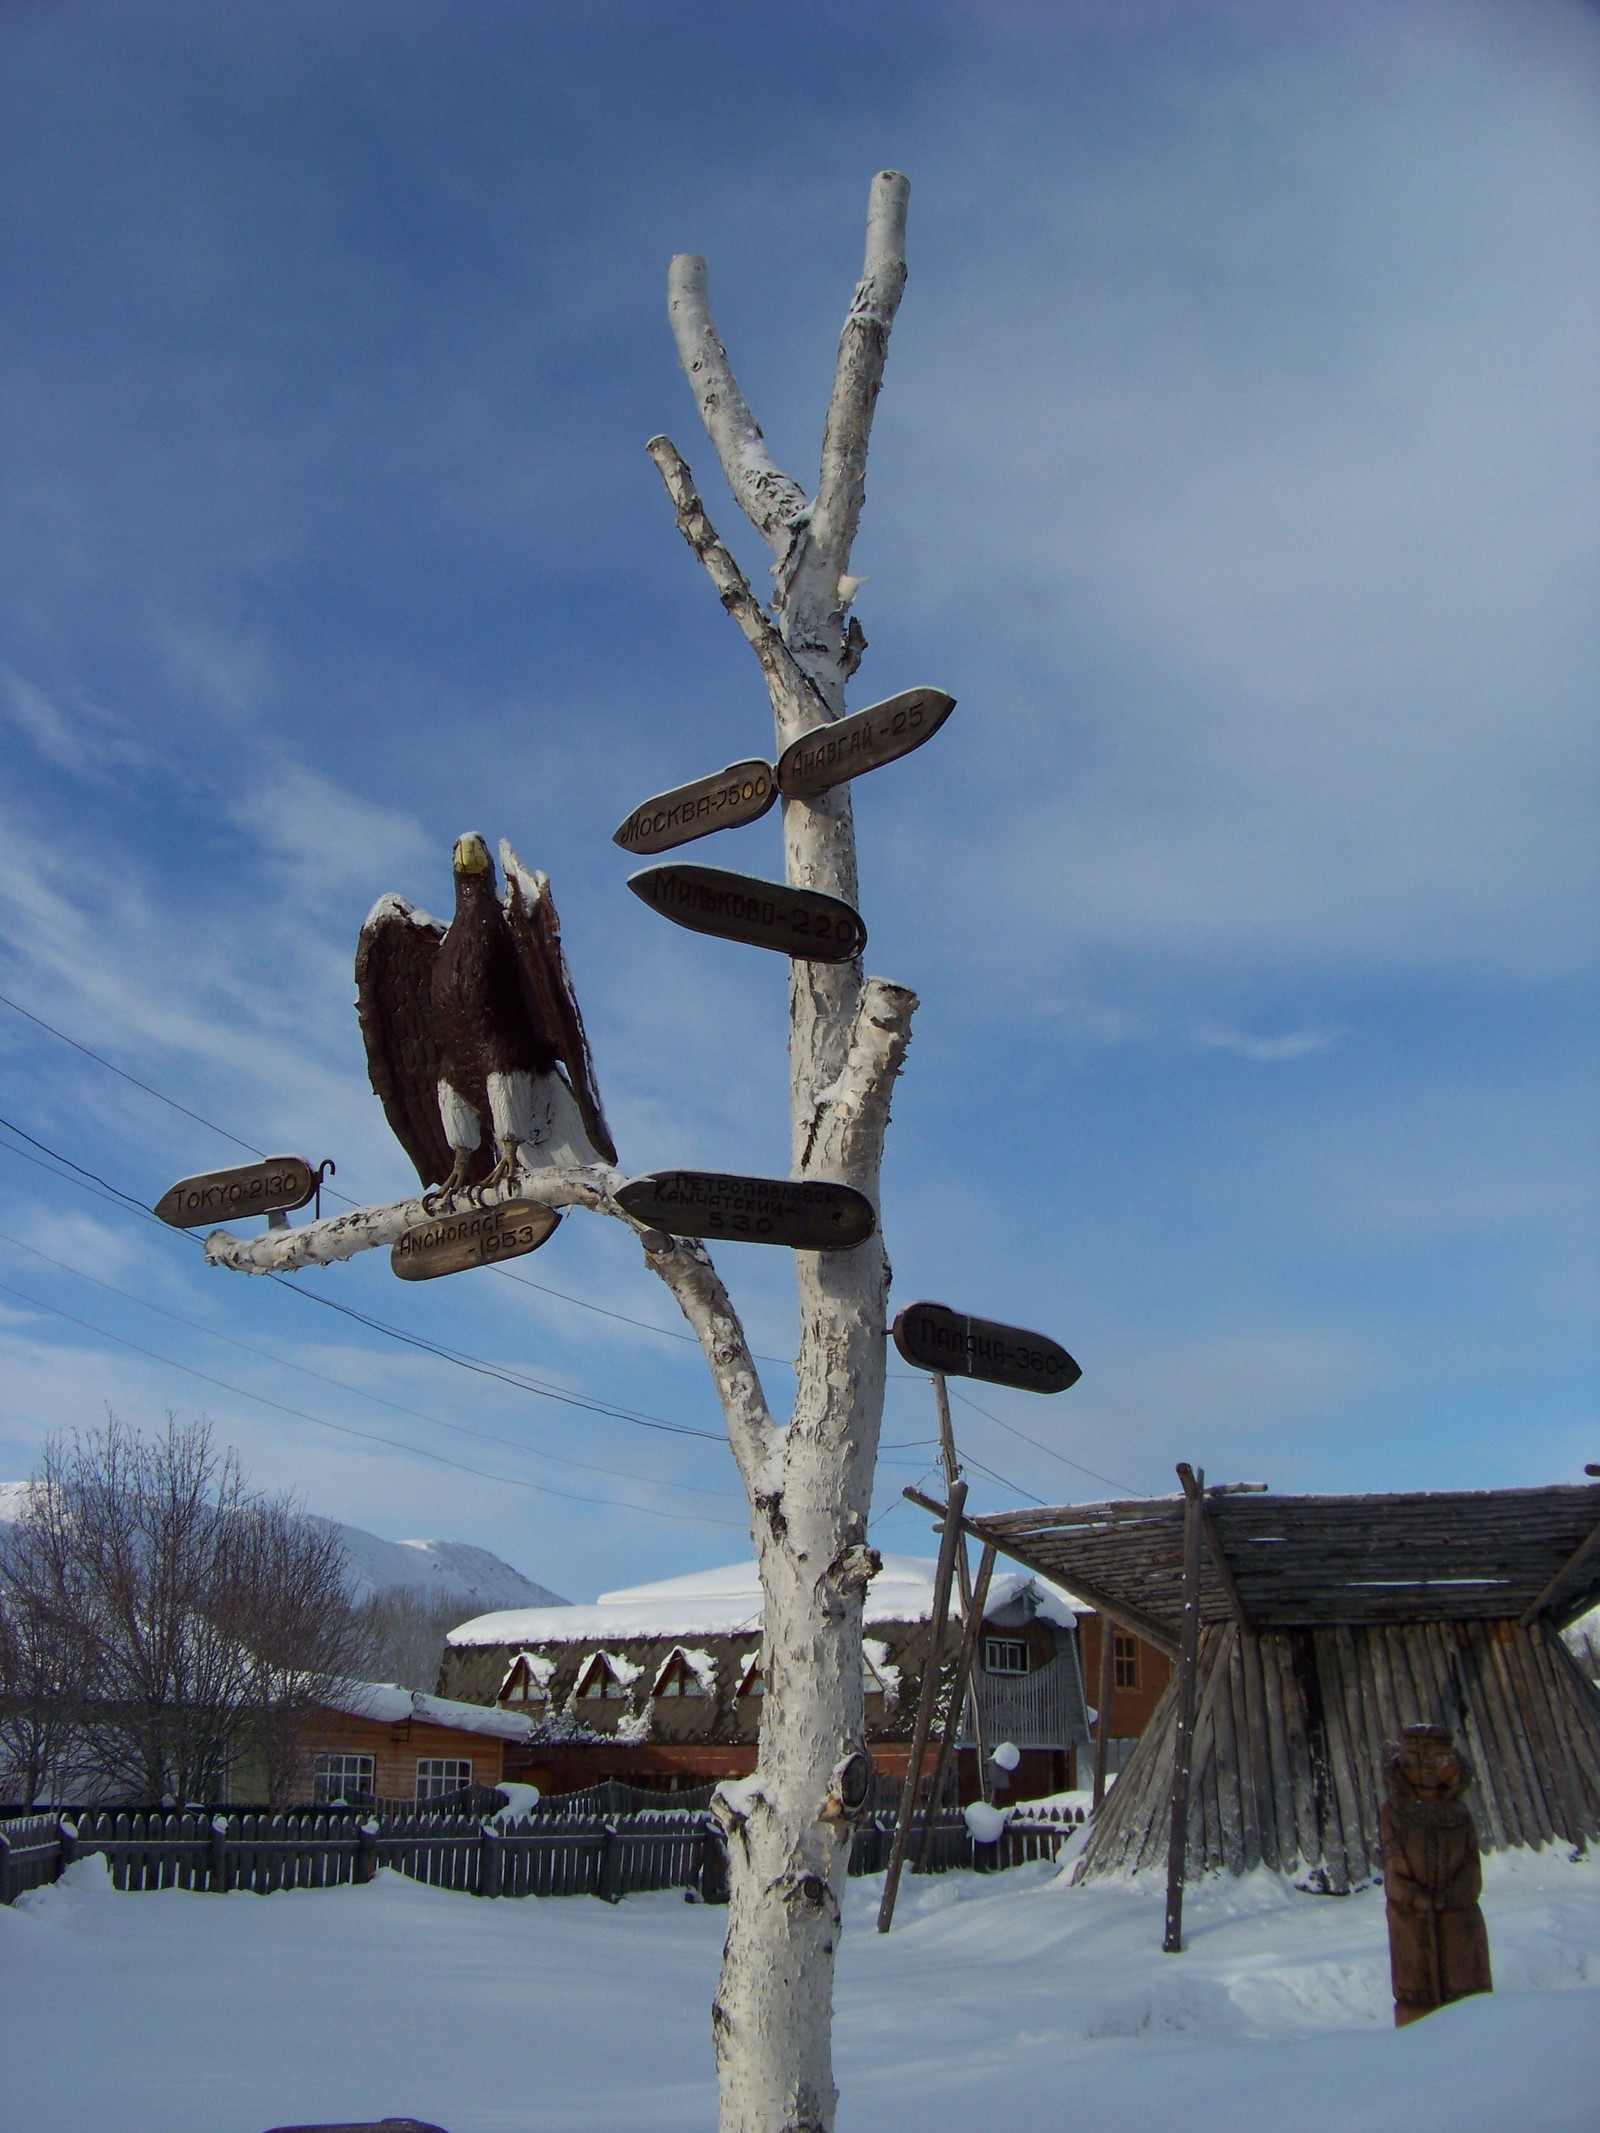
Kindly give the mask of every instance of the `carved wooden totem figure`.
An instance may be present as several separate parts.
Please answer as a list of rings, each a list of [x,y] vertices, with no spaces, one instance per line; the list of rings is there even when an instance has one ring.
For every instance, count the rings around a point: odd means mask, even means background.
[[[1385,1763],[1390,1789],[1380,1815],[1396,2027],[1403,2026],[1446,2003],[1493,1990],[1487,1934],[1478,1901],[1482,1883],[1477,1831],[1462,1795],[1472,1782],[1472,1769],[1444,1727],[1415,1724],[1386,1746]]]

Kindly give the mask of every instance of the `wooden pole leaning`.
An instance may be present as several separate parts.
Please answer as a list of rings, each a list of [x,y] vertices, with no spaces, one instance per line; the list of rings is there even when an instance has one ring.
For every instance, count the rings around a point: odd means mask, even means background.
[[[932,1373],[940,1437],[941,1451],[948,1494],[961,1472],[956,1452],[946,1378],[943,1373]],[[976,1690],[969,1692],[970,1721],[977,1762],[980,1794],[987,1801],[991,1793],[987,1748]],[[956,1570],[964,1623],[973,1620],[973,1589],[965,1536],[963,1532],[956,1557]],[[971,1681],[970,1666],[966,1678]]]
[[[1172,1780],[1164,1952],[1175,1953],[1182,1950],[1182,1909],[1187,1849],[1199,1631],[1201,1562],[1204,1539],[1204,1477],[1182,1462],[1176,1468],[1185,1493],[1183,1544],[1183,1608],[1180,1633],[1177,1729]]]
[[[933,1784],[923,1821],[921,1841],[913,1871],[920,1874],[928,1871],[935,1825],[952,1759],[956,1751],[966,1693],[974,1678],[975,1662],[996,1554],[993,1544],[985,1544],[966,1610],[964,1632]],[[981,1758],[983,1752],[980,1740],[978,1752]],[[976,1693],[971,1700],[976,1710]]]
[[[878,1920],[880,1934],[890,1930],[900,1874],[903,1870],[933,1711],[937,1696],[954,1563],[962,1537],[962,1514],[967,1493],[966,1484],[958,1480],[950,1491],[936,1571],[931,1614],[929,1644],[904,1784],[902,1790]]]
[[[1097,1729],[1093,1781],[1092,1811],[1097,1813],[1104,1802],[1108,1769],[1109,1732],[1114,1685],[1114,1648],[1115,1626],[1103,1612],[1099,1614],[1101,1637],[1097,1713]]]

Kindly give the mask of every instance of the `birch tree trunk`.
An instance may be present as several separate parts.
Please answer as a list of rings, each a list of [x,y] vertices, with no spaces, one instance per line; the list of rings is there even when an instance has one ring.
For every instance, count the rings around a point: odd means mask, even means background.
[[[799,1319],[796,1401],[787,1427],[774,1422],[736,1310],[703,1246],[640,1224],[614,1198],[623,1174],[601,1168],[528,1170],[478,1199],[531,1198],[553,1207],[579,1206],[630,1224],[697,1337],[717,1391],[747,1495],[763,1597],[765,1695],[758,1765],[752,1779],[720,1787],[717,1810],[730,1839],[730,1915],[714,2015],[723,2133],[832,2133],[837,2097],[831,2062],[832,1981],[854,1812],[865,1804],[868,1771],[862,1669],[862,1601],[879,1559],[866,1541],[883,1397],[889,1267],[879,1235],[850,1252],[795,1253]],[[855,587],[848,568],[863,499],[867,439],[903,281],[907,179],[885,171],[870,189],[865,265],[841,337],[814,498],[774,466],[711,320],[703,260],[680,255],[669,269],[669,315],[700,412],[736,500],[772,548],[777,591],[768,614],[710,523],[683,458],[665,436],[647,446],[673,502],[678,525],[759,661],[771,700],[778,752],[808,730],[837,719],[866,642],[849,610]],[[917,1000],[907,989],[865,975],[860,959],[843,966],[791,962],[789,1046],[793,1175],[848,1184],[877,1204],[883,1135]],[[205,1247],[210,1262],[256,1275],[329,1264],[390,1243],[430,1215],[426,1198],[370,1207],[249,1238],[213,1231]],[[849,785],[784,804],[786,879],[857,904],[858,883]]]
[[[866,1537],[883,1401],[888,1264],[879,1235],[852,1252],[795,1254],[800,1324],[796,1403],[787,1429],[728,1420],[746,1489],[763,1595],[765,1690],[759,1759],[753,1778],[721,1788],[717,1810],[729,1834],[731,1911],[714,2015],[723,2133],[831,2133],[837,2098],[831,2059],[832,1984],[851,1832],[848,1796],[866,1779],[861,1605],[878,1560]],[[769,622],[708,522],[683,460],[665,437],[650,444],[687,538],[761,662],[771,696],[778,752],[808,729],[837,718],[866,641],[850,616],[849,559],[863,499],[867,443],[890,330],[904,283],[905,178],[884,172],[872,183],[864,271],[843,330],[814,499],[773,465],[710,317],[704,261],[679,256],[669,271],[669,315],[700,412],[736,500],[773,549],[777,591]],[[877,1203],[890,1091],[909,1038],[914,995],[847,966],[791,962],[789,1046],[793,1175],[848,1183]],[[859,902],[850,787],[783,803],[787,881]]]

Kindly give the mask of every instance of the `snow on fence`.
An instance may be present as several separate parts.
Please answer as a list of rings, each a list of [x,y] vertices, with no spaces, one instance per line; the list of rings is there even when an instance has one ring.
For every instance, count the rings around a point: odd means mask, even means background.
[[[274,1891],[367,1882],[381,1864],[430,1885],[488,1897],[590,1895],[612,1902],[645,1891],[682,1889],[708,1903],[726,1902],[726,1850],[721,1830],[705,1811],[683,1808],[601,1816],[574,1812],[561,1800],[513,1821],[417,1810],[380,1819],[336,1811],[312,1814],[189,1810],[89,1810],[71,1819],[42,1814],[0,1822],[0,1904],[56,1878],[74,1858],[102,1854],[118,1890]],[[961,1816],[941,1816],[935,1825],[929,1870],[1000,1870],[1041,1858],[1052,1860],[1084,1812],[1067,1807],[1025,1819],[1014,1813],[997,1843],[976,1844]],[[849,1870],[853,1876],[883,1871],[892,1841],[893,1818],[877,1814],[854,1832]]]

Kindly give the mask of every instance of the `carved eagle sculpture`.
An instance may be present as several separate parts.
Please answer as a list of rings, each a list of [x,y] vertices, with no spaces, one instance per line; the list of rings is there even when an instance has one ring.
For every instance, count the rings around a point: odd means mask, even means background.
[[[505,840],[499,845],[505,892],[497,897],[493,863],[482,835],[468,832],[454,845],[455,913],[448,928],[396,894],[381,897],[363,925],[356,960],[357,1004],[373,1088],[424,1186],[443,1185],[445,1196],[517,1182],[520,1166],[616,1164],[616,1155],[595,1084],[591,1056],[561,945],[559,923],[545,875],[527,870]]]

